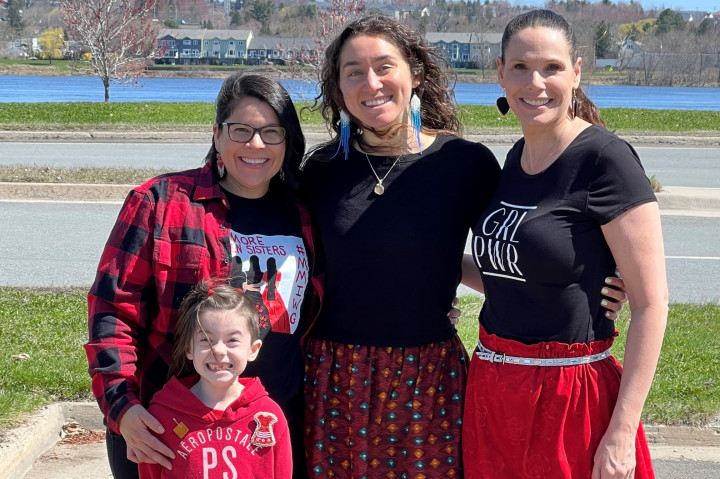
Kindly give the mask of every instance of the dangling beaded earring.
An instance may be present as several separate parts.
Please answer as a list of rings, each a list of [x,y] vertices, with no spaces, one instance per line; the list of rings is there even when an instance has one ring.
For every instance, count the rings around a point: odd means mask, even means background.
[[[219,152],[216,154],[217,162],[216,160],[218,178],[223,179],[226,173],[224,162],[220,153]]]
[[[504,89],[503,91],[503,95],[496,100],[496,107],[501,116],[502,117],[506,117],[506,116],[510,110],[510,106],[505,95]]]
[[[414,132],[418,143],[418,148],[421,155],[422,153],[422,147],[420,135],[421,131],[421,102],[417,95],[414,92],[410,102],[410,112],[411,120]]]
[[[342,148],[346,161],[348,158],[349,150],[350,128],[350,119],[348,114],[344,110],[340,109],[340,138],[337,151],[333,157],[334,158],[340,151]]]
[[[576,89],[572,88],[572,118],[573,120],[577,117],[578,113],[578,105]]]

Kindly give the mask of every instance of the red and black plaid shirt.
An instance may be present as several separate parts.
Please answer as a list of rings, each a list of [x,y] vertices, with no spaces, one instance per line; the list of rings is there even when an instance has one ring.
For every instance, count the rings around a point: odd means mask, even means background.
[[[88,295],[89,341],[85,348],[88,359],[93,392],[112,432],[119,432],[120,417],[134,404],[148,405],[151,398],[166,382],[174,341],[174,332],[179,305],[188,291],[202,279],[213,277],[228,278],[231,274],[230,226],[227,222],[228,203],[210,168],[206,167],[157,177],[132,190],[125,201],[101,257],[95,281]],[[312,266],[315,256],[309,216],[304,208],[298,205],[304,237]],[[314,276],[309,311],[317,312],[319,306],[321,280]]]

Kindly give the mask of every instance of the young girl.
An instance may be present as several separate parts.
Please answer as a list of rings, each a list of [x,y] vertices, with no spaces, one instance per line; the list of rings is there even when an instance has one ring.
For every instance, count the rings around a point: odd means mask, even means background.
[[[254,304],[241,292],[228,285],[202,282],[186,296],[180,307],[169,381],[152,399],[148,410],[165,428],[159,439],[175,453],[170,470],[156,464],[140,463],[140,478],[290,478],[293,473],[288,425],[280,407],[270,398],[258,378],[239,378],[249,362],[255,360],[262,344],[259,338],[258,315]]]

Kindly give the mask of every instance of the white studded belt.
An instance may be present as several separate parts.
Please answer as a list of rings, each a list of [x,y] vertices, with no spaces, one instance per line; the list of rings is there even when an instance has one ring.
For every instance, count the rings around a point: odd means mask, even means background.
[[[503,353],[498,353],[485,348],[478,339],[477,349],[475,352],[476,356],[482,360],[494,363],[535,366],[571,366],[592,363],[606,358],[610,356],[610,348],[600,353],[587,356],[560,358],[527,358],[507,355]]]

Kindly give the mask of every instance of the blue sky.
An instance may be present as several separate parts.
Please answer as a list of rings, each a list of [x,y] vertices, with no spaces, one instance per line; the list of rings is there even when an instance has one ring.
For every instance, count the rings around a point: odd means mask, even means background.
[[[720,10],[720,0],[640,0],[639,3],[646,9],[658,8],[656,9],[671,8],[678,10],[693,10],[714,12]],[[524,4],[529,5],[544,6],[545,0],[515,0],[510,3],[517,4]],[[591,0],[594,4],[596,0]],[[625,0],[628,4],[630,0]]]

